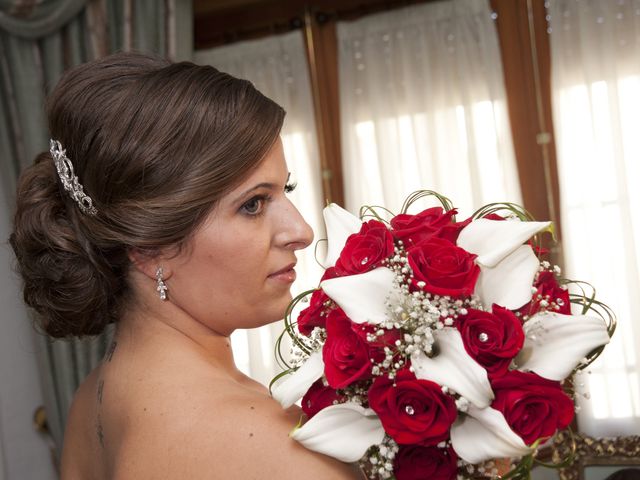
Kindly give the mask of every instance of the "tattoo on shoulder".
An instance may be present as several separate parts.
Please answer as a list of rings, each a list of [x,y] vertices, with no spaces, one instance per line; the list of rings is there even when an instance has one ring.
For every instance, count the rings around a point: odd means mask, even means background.
[[[98,402],[101,404],[102,403],[103,393],[104,383],[104,379],[101,379],[98,386],[97,395]]]
[[[104,449],[104,433],[100,418],[101,417],[98,417],[97,424],[97,431],[96,429],[97,436],[100,444]]]
[[[111,362],[113,355],[117,346],[117,341],[115,340],[114,339],[110,345],[105,357],[106,357],[107,362]]]

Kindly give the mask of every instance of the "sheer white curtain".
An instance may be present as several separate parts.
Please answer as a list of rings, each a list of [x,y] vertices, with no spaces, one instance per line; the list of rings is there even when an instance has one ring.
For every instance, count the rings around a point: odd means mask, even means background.
[[[338,24],[341,117],[346,199],[347,208],[354,211],[362,204],[379,204],[397,212],[407,194],[419,189],[433,189],[451,198],[463,213],[469,214],[486,202],[507,200],[519,202],[521,198],[507,114],[501,59],[494,22],[488,2],[475,0],[454,0],[414,6],[366,17],[354,22],[343,22]]]
[[[554,0],[550,3],[553,107],[560,176],[564,247],[567,273],[573,277],[588,280],[598,288],[599,297],[613,308],[619,319],[618,329],[610,346],[580,381],[591,398],[580,400],[579,428],[592,436],[640,434],[640,383],[637,353],[640,349],[640,208],[640,137],[638,130],[640,105],[640,0]]]
[[[282,132],[283,143],[289,169],[298,186],[291,196],[293,202],[314,230],[316,240],[325,237],[321,211],[324,206],[309,77],[302,34],[297,31],[288,34],[196,52],[193,59],[196,63],[212,65],[220,70],[251,81],[260,91],[281,105],[287,112]],[[284,326],[281,322],[257,329],[236,331],[232,336],[233,349],[239,368],[255,379],[267,383],[278,371],[274,357],[274,343]],[[314,246],[298,253],[297,279],[292,288],[293,295],[316,286],[323,272],[314,259]]]

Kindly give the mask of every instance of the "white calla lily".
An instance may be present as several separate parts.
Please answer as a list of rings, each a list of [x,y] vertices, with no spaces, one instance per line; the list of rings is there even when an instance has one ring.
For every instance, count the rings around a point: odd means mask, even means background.
[[[566,315],[550,312],[543,312],[534,316],[524,323],[525,341],[523,348],[515,360],[519,370],[531,371],[545,378],[560,381],[568,377],[574,369],[587,354],[597,347],[607,344],[610,339],[604,320],[598,317],[579,315]]]
[[[462,338],[458,330],[454,328],[444,328],[434,332],[437,355],[431,358],[420,352],[414,353],[411,357],[412,366],[415,374],[418,379],[430,380],[453,390],[464,397],[479,408],[487,407],[494,398],[486,370],[467,354]]]
[[[378,324],[386,319],[386,303],[395,293],[393,281],[394,273],[386,267],[380,267],[365,273],[329,279],[321,282],[320,287],[335,303],[339,305],[353,322],[360,323]]]
[[[470,405],[467,414],[458,419],[451,428],[451,439],[452,445],[458,456],[470,463],[479,463],[490,459],[519,457],[529,454],[531,450],[516,433],[512,431],[502,413],[490,407],[480,408]]]
[[[321,350],[311,354],[305,363],[297,370],[293,373],[279,380],[272,389],[272,395],[285,409],[290,407],[298,400],[303,397],[312,384],[321,377],[324,371],[324,364]]]
[[[462,229],[457,240],[457,245],[465,250],[478,256],[476,262],[480,265],[488,267],[494,267],[502,260],[521,246],[535,234],[549,227],[552,222],[524,222],[516,220],[491,220],[482,218],[473,221]]]
[[[521,307],[530,301],[532,297],[532,285],[540,264],[538,259],[529,245],[522,245],[493,267],[480,266],[481,271],[476,284],[474,293],[479,296],[483,305],[490,306],[495,303],[508,309],[515,310]]]
[[[363,222],[357,217],[353,215],[336,204],[333,203],[324,208],[323,215],[326,227],[327,237],[327,255],[322,265],[325,269],[334,266],[339,257],[348,237],[352,234],[359,232]]]
[[[349,463],[358,461],[372,445],[378,444],[383,441],[385,433],[381,423],[374,411],[353,403],[345,403],[327,407],[321,410],[301,427],[294,430],[290,436],[309,449]]]

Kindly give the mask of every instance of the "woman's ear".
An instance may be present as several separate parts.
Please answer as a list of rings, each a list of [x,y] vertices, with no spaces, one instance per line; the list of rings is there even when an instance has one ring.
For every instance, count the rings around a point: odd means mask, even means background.
[[[164,257],[160,254],[156,253],[152,254],[140,249],[133,248],[128,251],[128,256],[134,268],[139,272],[151,279],[156,280],[158,269],[162,267],[162,278],[165,280],[171,277],[172,273],[171,267]]]

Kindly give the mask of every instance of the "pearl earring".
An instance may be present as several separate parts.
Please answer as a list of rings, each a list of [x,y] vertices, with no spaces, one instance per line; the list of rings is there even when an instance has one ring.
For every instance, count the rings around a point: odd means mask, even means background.
[[[156,290],[159,292],[159,296],[161,300],[165,301],[167,298],[166,290],[167,292],[168,288],[163,279],[163,271],[162,267],[158,267],[156,272],[157,286]]]

